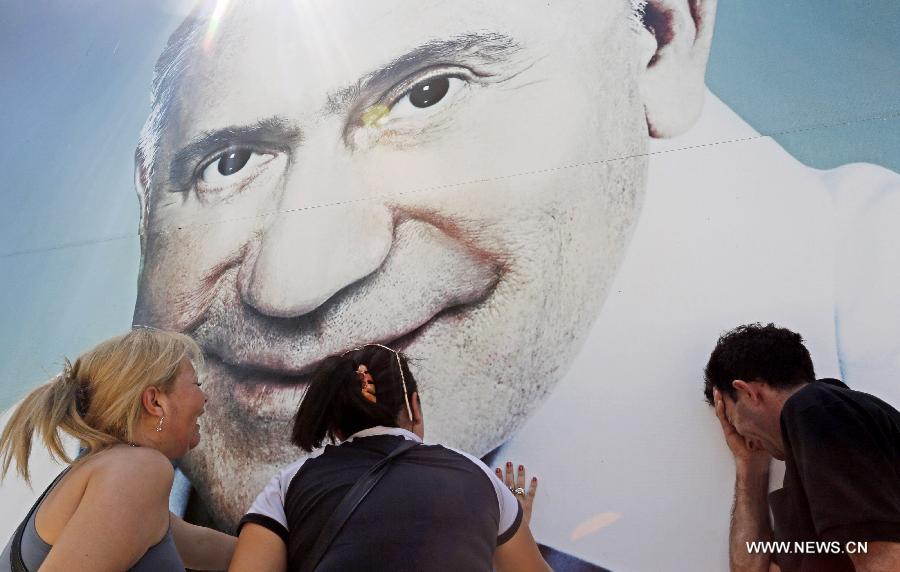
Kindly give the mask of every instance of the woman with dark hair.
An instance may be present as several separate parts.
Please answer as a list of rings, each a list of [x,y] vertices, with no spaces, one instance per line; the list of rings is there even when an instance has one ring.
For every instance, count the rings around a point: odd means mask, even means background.
[[[335,570],[339,571],[368,570],[412,571],[550,570],[540,554],[516,496],[479,459],[443,446],[423,443],[424,423],[416,382],[403,355],[385,346],[372,344],[324,360],[315,373],[295,418],[292,441],[310,455],[282,469],[259,495],[239,525],[239,542],[229,571]],[[535,485],[526,494],[521,481],[515,491],[527,499],[529,508]],[[318,449],[327,440],[337,444]]]

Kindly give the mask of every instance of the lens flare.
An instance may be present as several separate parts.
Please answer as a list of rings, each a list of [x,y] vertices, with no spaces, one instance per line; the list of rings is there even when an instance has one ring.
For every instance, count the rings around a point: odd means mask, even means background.
[[[202,45],[204,52],[208,53],[211,49],[213,45],[222,19],[228,8],[229,0],[217,0],[214,10],[209,21]]]

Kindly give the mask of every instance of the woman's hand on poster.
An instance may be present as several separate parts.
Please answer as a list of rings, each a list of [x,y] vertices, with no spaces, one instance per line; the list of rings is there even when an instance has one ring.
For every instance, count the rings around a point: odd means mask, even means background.
[[[538,478],[533,476],[530,480],[529,485],[526,490],[526,471],[524,465],[518,465],[517,470],[514,470],[514,464],[508,460],[506,464],[505,477],[503,470],[499,467],[495,469],[496,476],[513,492],[523,509],[523,522],[530,526],[533,504],[538,486]]]

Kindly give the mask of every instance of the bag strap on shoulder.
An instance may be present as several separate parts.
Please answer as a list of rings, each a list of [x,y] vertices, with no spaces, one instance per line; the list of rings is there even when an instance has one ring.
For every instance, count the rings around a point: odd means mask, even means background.
[[[324,526],[308,555],[303,558],[303,564],[300,568],[301,572],[313,572],[334,539],[352,514],[368,494],[386,473],[392,461],[420,443],[415,441],[404,439],[402,443],[360,477],[341,501]]]

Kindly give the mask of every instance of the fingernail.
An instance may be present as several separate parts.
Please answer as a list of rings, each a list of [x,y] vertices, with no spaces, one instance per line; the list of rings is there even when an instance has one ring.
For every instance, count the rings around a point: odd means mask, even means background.
[[[512,467],[512,462],[507,461],[509,462],[505,463],[507,464],[507,467]]]
[[[532,482],[536,483],[538,479],[536,478],[538,477],[533,477],[532,480]]]
[[[524,466],[523,465],[519,465],[518,468],[519,471],[523,471],[524,470]]]

